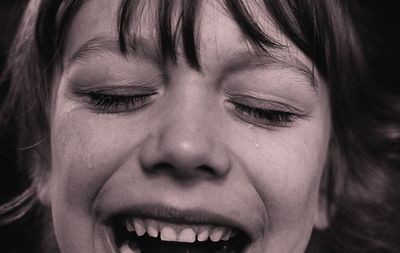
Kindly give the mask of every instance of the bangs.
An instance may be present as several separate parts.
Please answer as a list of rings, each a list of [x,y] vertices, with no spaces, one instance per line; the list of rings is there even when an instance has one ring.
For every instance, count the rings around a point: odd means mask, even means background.
[[[151,13],[155,18],[156,39],[159,53],[164,62],[171,62],[176,64],[177,60],[177,50],[178,40],[181,40],[183,53],[187,62],[193,69],[201,70],[201,63],[199,57],[199,36],[198,32],[201,21],[200,15],[202,2],[201,0],[162,0],[154,1],[132,0],[121,0],[117,15],[118,19],[116,24],[118,33],[119,47],[122,54],[128,54],[130,50],[136,51],[136,42],[139,35],[140,27],[146,5],[154,4],[156,8],[150,8],[155,13]],[[54,0],[43,0],[41,6],[40,15],[38,18],[36,38],[40,55],[48,65],[55,59],[62,59],[67,34],[73,19],[82,4],[82,1],[70,0],[66,1]],[[260,27],[256,21],[247,2],[239,0],[227,0],[218,2],[236,23],[243,34],[254,50],[260,50],[267,54],[269,48],[276,48],[282,46],[267,35]]]
[[[201,66],[198,49],[198,44],[200,36],[197,32],[201,21],[200,12],[202,1],[198,0],[182,0],[178,1],[170,0],[159,0],[155,9],[158,46],[161,57],[165,61],[176,63],[177,59],[177,50],[178,40],[182,39],[182,44],[184,56],[190,66],[195,69],[200,70]],[[241,1],[226,0],[222,3],[223,7],[237,24],[254,49],[261,50],[266,52],[268,47],[278,47],[279,45],[266,35],[255,21],[251,14],[248,7]],[[118,25],[120,48],[121,52],[125,54],[129,51],[127,45],[132,45],[135,47],[138,28],[143,11],[145,1],[135,0],[122,0],[119,7],[118,16]]]
[[[328,67],[338,65],[333,56],[349,55],[358,59],[357,41],[350,37],[354,32],[349,18],[344,15],[344,10],[337,1],[312,1],[258,0],[254,1],[238,0],[209,1],[214,4],[219,4],[236,24],[247,41],[254,50],[268,54],[268,49],[286,47],[274,40],[264,32],[256,18],[260,16],[257,12],[265,13],[265,18],[269,18],[312,62],[322,76],[329,79]],[[159,0],[155,1],[133,0],[121,0],[119,6],[117,15],[116,28],[118,32],[119,47],[122,53],[126,54],[131,50],[135,50],[136,41],[144,14],[153,16],[157,50],[163,61],[177,63],[177,46],[181,45],[184,57],[189,65],[194,69],[201,70],[201,62],[199,58],[199,35],[202,5],[206,1],[198,0]],[[40,59],[44,61],[47,70],[54,60],[61,60],[69,28],[75,15],[84,1],[78,0],[41,0],[35,35]],[[151,8],[144,10],[145,6],[151,4]],[[334,68],[331,72],[338,72]]]

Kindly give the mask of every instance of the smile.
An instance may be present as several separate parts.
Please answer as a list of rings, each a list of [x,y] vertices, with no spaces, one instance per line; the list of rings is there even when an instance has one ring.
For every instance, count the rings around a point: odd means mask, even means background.
[[[250,236],[241,229],[228,221],[224,223],[224,220],[217,216],[203,212],[189,211],[191,212],[180,212],[168,210],[167,212],[153,209],[153,213],[149,213],[145,216],[139,213],[117,215],[112,218],[110,224],[110,232],[113,239],[115,252],[124,253],[208,253],[242,253],[251,241]]]
[[[163,241],[170,241],[192,243],[196,241],[202,242],[209,239],[214,242],[217,242],[221,240],[226,241],[230,239],[233,234],[230,228],[208,226],[206,225],[201,226],[191,225],[183,225],[179,224],[167,223],[162,221],[158,221],[151,219],[142,219],[137,218],[126,220],[125,225],[127,232],[135,232],[138,237],[143,236],[146,234],[151,237],[160,239]]]

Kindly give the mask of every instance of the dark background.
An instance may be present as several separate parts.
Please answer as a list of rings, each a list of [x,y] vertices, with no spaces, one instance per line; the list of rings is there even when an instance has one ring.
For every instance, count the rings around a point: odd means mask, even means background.
[[[12,38],[14,37],[18,21],[22,14],[23,8],[26,4],[27,0],[0,0],[0,70],[4,69],[3,68],[7,52],[7,48],[11,45]]]
[[[366,49],[366,55],[369,65],[370,76],[379,87],[386,92],[399,94],[400,76],[400,17],[399,9],[396,8],[396,1],[372,0],[347,0],[350,1],[357,1],[361,2],[362,12],[358,17],[357,22],[358,29],[362,31],[362,42]],[[12,40],[15,35],[17,26],[27,1],[25,0],[0,0],[0,72],[3,70],[8,49],[12,44]],[[21,232],[21,230],[12,227],[0,228],[0,252],[13,252],[8,249],[19,244],[23,252],[30,252],[29,243],[32,237],[28,232]],[[15,169],[6,164],[0,164],[0,202],[3,202],[19,192],[22,184]],[[4,148],[0,150],[0,162],[12,159],[12,158],[4,159],[8,155]]]

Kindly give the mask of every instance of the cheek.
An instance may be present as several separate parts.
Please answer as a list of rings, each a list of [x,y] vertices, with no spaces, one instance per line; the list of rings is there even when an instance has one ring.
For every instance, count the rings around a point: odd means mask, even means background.
[[[312,224],[314,215],[318,208],[318,201],[320,182],[326,159],[329,140],[329,120],[325,120],[322,124],[305,124],[299,127],[280,132],[270,132],[268,133],[258,129],[254,129],[252,133],[241,139],[240,147],[242,156],[242,160],[251,179],[266,208],[269,218],[269,229],[278,230],[292,228],[292,231],[297,231],[304,228],[309,229]]]
[[[54,197],[59,199],[58,203],[66,204],[66,206],[81,206],[87,209],[101,188],[117,169],[124,163],[125,159],[130,152],[129,147],[133,147],[127,144],[128,140],[132,143],[132,138],[126,138],[127,134],[124,132],[127,127],[120,127],[125,122],[113,121],[113,124],[101,124],[109,120],[107,115],[99,115],[93,116],[90,112],[78,113],[72,109],[71,111],[60,111],[56,113],[53,121],[52,142],[52,174],[51,178],[52,182]],[[62,108],[69,108],[67,104]]]
[[[275,132],[269,135],[254,134],[254,142],[248,144],[251,148],[242,147],[242,152],[247,149],[246,169],[258,194],[264,203],[267,215],[266,231],[264,241],[272,248],[272,252],[299,252],[300,248],[305,248],[314,226],[315,216],[319,209],[318,202],[320,182],[324,166],[329,140],[329,131],[325,131],[323,126],[319,127],[312,127],[308,128],[294,129],[281,134]],[[254,143],[258,144],[256,148]]]

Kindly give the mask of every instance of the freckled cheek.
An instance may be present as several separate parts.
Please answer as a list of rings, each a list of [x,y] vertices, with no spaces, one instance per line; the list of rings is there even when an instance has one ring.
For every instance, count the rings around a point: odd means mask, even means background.
[[[125,136],[124,131],[112,124],[106,124],[107,120],[83,113],[72,113],[59,113],[54,120],[52,135],[52,150],[53,154],[52,169],[52,175],[53,185],[58,193],[66,199],[62,200],[75,205],[79,202],[83,202],[80,204],[87,204],[91,202],[95,195],[115,171],[122,165],[130,147]]]

